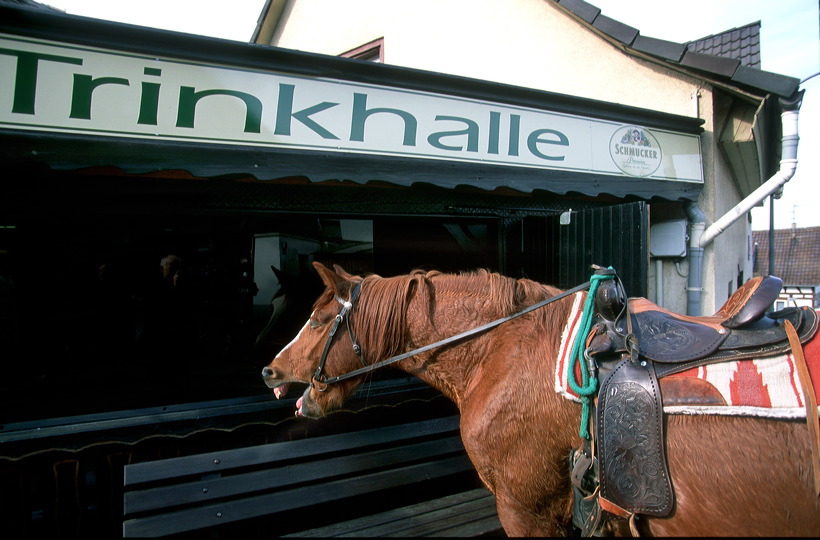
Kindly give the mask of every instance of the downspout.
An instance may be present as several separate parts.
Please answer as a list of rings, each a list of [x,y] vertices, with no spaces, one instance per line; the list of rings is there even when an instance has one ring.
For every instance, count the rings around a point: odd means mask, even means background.
[[[781,115],[782,129],[780,169],[769,179],[705,230],[705,218],[703,212],[693,203],[687,204],[686,211],[692,223],[692,231],[690,235],[689,272],[689,279],[687,303],[687,315],[700,315],[701,307],[702,277],[702,264],[704,248],[733,223],[777,190],[793,177],[797,164],[797,149],[799,140],[798,129],[799,110],[805,90],[800,90],[792,100],[780,98],[780,104],[783,111]]]
[[[779,99],[781,106],[784,110],[781,115],[782,127],[782,145],[780,169],[768,180],[727,213],[706,229],[701,239],[700,247],[704,247],[720,234],[730,225],[740,218],[791,179],[795,172],[797,164],[798,130],[798,123],[799,109],[804,91],[802,89],[794,100]]]
[[[700,315],[700,304],[702,288],[702,270],[704,249],[700,245],[700,240],[706,225],[705,215],[695,202],[687,202],[684,207],[691,224],[689,239],[690,243],[689,250],[689,266],[687,290],[687,315]],[[692,96],[693,108],[693,117],[700,118],[700,87],[694,91]]]
[[[690,220],[691,226],[690,234],[688,284],[687,287],[687,315],[699,316],[701,307],[702,277],[702,273],[704,248],[701,245],[701,239],[706,227],[706,220],[705,215],[699,207],[693,202],[688,202],[685,206],[686,213]]]

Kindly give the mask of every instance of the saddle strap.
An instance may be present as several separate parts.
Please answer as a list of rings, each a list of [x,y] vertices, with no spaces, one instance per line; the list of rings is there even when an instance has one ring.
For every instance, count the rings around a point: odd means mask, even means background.
[[[790,321],[786,320],[785,327],[792,349],[792,353],[794,358],[803,391],[806,410],[806,418],[811,447],[814,482],[816,495],[820,498],[820,421],[818,417],[818,407],[810,375],[801,344],[796,331]]]

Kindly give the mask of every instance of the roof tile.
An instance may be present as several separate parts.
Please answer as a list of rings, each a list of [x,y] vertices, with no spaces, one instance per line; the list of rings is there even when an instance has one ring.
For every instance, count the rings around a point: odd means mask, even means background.
[[[695,40],[686,43],[687,50],[700,53],[735,59],[740,61],[742,65],[757,69],[761,68],[760,51],[760,31],[761,23],[758,21],[744,26]]]
[[[633,27],[627,25],[616,20],[600,14],[593,22],[593,26],[606,34],[627,45],[631,45],[639,33],[639,31]]]
[[[685,50],[685,46],[679,43],[638,35],[633,44],[633,48],[642,52],[663,58],[675,62],[680,62]]]
[[[691,68],[718,74],[730,78],[734,75],[739,65],[739,61],[735,59],[697,53],[687,50],[682,59],[681,64]]]
[[[559,0],[559,3],[564,7],[570,10],[588,23],[592,23],[601,12],[600,8],[588,3],[583,0]]]
[[[820,284],[820,227],[781,229],[775,230],[774,247],[774,274],[782,279],[785,285],[815,286]],[[769,275],[769,231],[753,231],[754,253],[754,275]]]
[[[731,80],[770,92],[780,96],[791,96],[798,90],[800,82],[798,78],[787,76],[748,67],[742,65],[737,68]]]

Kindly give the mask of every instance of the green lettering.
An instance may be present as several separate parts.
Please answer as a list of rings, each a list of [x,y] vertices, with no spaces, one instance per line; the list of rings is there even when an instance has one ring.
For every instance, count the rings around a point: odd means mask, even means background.
[[[447,132],[433,133],[428,136],[428,143],[434,147],[446,150],[460,151],[464,148],[461,146],[451,146],[445,145],[440,141],[444,137],[467,135],[467,152],[478,152],[479,126],[475,121],[465,118],[450,116],[436,116],[435,121],[443,120],[463,122],[467,127],[463,130]]]
[[[510,125],[509,140],[508,155],[513,156],[519,156],[519,142],[520,120],[520,116],[512,114],[510,116]]]
[[[115,77],[102,77],[94,79],[89,75],[75,74],[71,104],[70,118],[83,119],[91,119],[91,104],[93,91],[100,86],[108,84],[113,84],[129,86],[129,82],[127,79]]]
[[[491,111],[490,114],[489,137],[488,146],[488,153],[493,154],[499,154],[499,142],[500,120],[500,113]]]
[[[331,139],[338,140],[339,138],[316,122],[309,117],[317,113],[337,105],[339,103],[325,102],[321,103],[294,113],[293,108],[294,85],[286,84],[280,84],[278,105],[277,106],[277,114],[274,133],[278,135],[291,135],[291,118],[294,118],[313,131],[325,139]]]
[[[0,48],[0,55],[16,56],[17,60],[14,93],[12,108],[12,113],[27,114],[35,114],[35,101],[39,60],[48,61],[77,65],[82,65],[83,60],[79,58],[52,55],[9,49]]]
[[[142,90],[141,94],[138,121],[138,124],[149,125],[157,125],[160,83],[142,81],[141,86]],[[144,70],[144,75],[161,76],[161,70],[159,69],[146,67]]]
[[[410,113],[399,109],[387,108],[379,108],[367,109],[367,94],[354,93],[353,114],[352,112],[350,141],[364,142],[364,132],[365,122],[372,114],[387,113],[396,115],[404,120],[404,127],[403,146],[416,146],[417,119]]]
[[[534,155],[543,159],[555,161],[563,161],[566,156],[549,156],[541,152],[538,148],[538,143],[565,146],[569,146],[569,139],[562,133],[558,131],[550,129],[540,129],[532,132],[528,137],[527,143],[529,151]],[[554,135],[555,138],[546,139],[540,137],[547,134]]]
[[[182,127],[193,128],[196,106],[199,100],[205,97],[217,95],[236,97],[243,101],[246,107],[246,115],[244,133],[261,133],[262,102],[254,96],[245,92],[222,89],[205,90],[196,92],[194,87],[181,86],[180,90],[179,105],[176,127]]]

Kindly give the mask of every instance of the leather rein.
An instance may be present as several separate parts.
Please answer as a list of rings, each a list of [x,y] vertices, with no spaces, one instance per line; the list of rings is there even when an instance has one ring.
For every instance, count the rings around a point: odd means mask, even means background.
[[[368,365],[364,359],[361,349],[355,338],[350,325],[350,314],[355,303],[359,296],[362,282],[357,283],[352,292],[349,300],[344,300],[338,296],[334,297],[342,306],[340,313],[336,316],[326,342],[317,368],[309,385],[319,391],[325,391],[329,385],[370,372],[435,348],[461,340],[493,328],[518,317],[588,288],[592,282],[588,281],[577,286],[528,307],[512,315],[500,318],[480,326],[444,339],[389,358],[383,361]],[[323,374],[326,361],[335,335],[342,322],[346,323],[354,351],[361,360],[363,367],[341,375],[327,378]],[[315,383],[323,384],[323,388],[318,387]]]

